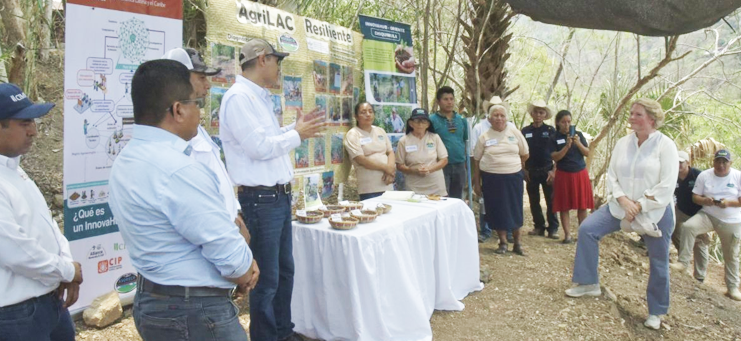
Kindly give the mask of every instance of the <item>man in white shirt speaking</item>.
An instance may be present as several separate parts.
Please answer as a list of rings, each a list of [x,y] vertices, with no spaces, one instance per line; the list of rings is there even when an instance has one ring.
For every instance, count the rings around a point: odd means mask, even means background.
[[[293,286],[294,264],[292,252],[291,197],[290,183],[294,176],[292,163],[288,153],[300,145],[301,141],[314,136],[324,127],[324,113],[316,110],[305,115],[297,108],[297,122],[281,128],[273,114],[274,106],[269,89],[279,84],[281,62],[289,54],[276,51],[266,40],[252,39],[241,48],[239,59],[242,73],[236,76],[236,82],[224,95],[220,110],[220,135],[225,153],[228,172],[238,188],[238,196],[251,238],[250,247],[261,271],[260,280],[254,290],[250,292],[250,313],[251,317],[250,336],[252,340],[268,341],[300,339],[293,332],[290,306]]]
[[[725,281],[728,289],[727,296],[736,301],[741,301],[741,292],[739,292],[739,251],[741,240],[741,171],[731,168],[731,155],[729,151],[723,149],[716,152],[712,168],[701,172],[695,182],[692,199],[697,204],[701,205],[702,209],[683,224],[680,242],[678,263],[673,264],[672,268],[682,271],[688,268],[692,255],[692,251],[696,237],[708,232],[715,231],[720,239],[725,265]],[[707,259],[699,258],[694,262],[702,262],[696,268],[703,272],[707,269]],[[701,278],[705,278],[705,273],[700,273]]]
[[[20,166],[20,156],[28,152],[37,133],[35,119],[45,115],[55,106],[51,103],[33,104],[15,84],[0,84],[0,339],[12,341],[43,340],[70,341],[75,339],[75,329],[67,308],[77,301],[82,275],[80,264],[72,260],[68,242],[52,218],[42,193]]]

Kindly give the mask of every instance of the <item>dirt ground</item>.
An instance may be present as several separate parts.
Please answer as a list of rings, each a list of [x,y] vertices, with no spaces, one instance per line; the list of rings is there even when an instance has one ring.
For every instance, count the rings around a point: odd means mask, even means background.
[[[493,254],[497,244],[493,239],[479,246],[482,271],[490,273],[490,279],[482,291],[471,294],[462,301],[467,307],[461,312],[436,311],[430,319],[435,340],[664,340],[741,340],[741,304],[724,297],[723,269],[721,264],[711,263],[705,284],[699,284],[691,277],[672,272],[671,283],[671,306],[660,331],[647,330],[642,324],[647,314],[645,291],[648,278],[648,260],[636,237],[621,233],[617,233],[602,240],[600,269],[603,297],[572,299],[565,297],[564,290],[570,287],[571,272],[576,245],[562,245],[557,241],[540,237],[524,236],[525,257]],[[38,66],[39,92],[44,100],[57,102],[57,106],[52,113],[43,119],[36,144],[22,164],[44,193],[56,219],[61,222],[61,203],[55,201],[55,195],[61,198],[62,172],[62,59],[55,54],[50,62]],[[129,307],[122,318],[114,324],[104,329],[89,328],[77,321],[78,340],[140,340],[135,328]],[[524,232],[532,229],[532,220],[526,207]],[[249,327],[249,314],[243,313],[239,318],[245,327]]]

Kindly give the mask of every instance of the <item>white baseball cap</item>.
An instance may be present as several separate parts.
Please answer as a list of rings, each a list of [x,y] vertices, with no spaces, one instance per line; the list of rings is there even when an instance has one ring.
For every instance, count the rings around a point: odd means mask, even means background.
[[[684,151],[678,151],[678,157],[680,162],[688,162],[690,159],[689,154]]]

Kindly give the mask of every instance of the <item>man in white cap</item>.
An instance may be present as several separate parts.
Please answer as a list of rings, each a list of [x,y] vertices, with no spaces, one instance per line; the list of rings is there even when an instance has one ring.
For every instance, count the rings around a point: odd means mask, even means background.
[[[188,142],[192,146],[191,158],[203,164],[213,171],[219,181],[219,192],[223,197],[231,218],[239,228],[240,232],[249,244],[250,236],[240,212],[240,206],[235,194],[234,185],[228,174],[224,164],[221,159],[221,149],[213,140],[203,126],[199,125],[197,135]],[[178,61],[187,67],[190,72],[190,81],[198,98],[207,98],[211,85],[208,77],[221,73],[221,68],[213,68],[206,65],[198,51],[191,48],[175,48],[166,53],[162,58]]]
[[[0,339],[11,341],[42,340],[61,341],[73,341],[75,337],[75,328],[67,308],[76,302],[82,278],[80,263],[73,261],[67,239],[60,233],[57,223],[53,220],[42,193],[20,166],[20,157],[28,152],[37,133],[35,119],[44,116],[54,107],[53,103],[33,104],[15,84],[0,84],[0,293]]]
[[[725,264],[725,280],[728,291],[726,295],[735,301],[741,301],[741,292],[739,292],[739,250],[741,242],[741,171],[731,168],[731,153],[724,148],[715,153],[713,168],[701,172],[696,181],[693,190],[693,201],[703,207],[700,211],[684,223],[682,228],[679,258],[677,263],[671,264],[673,269],[683,272],[688,268],[691,257],[690,251],[695,243],[696,237],[707,232],[715,231],[720,240]],[[706,262],[696,267],[696,269],[705,270],[707,259],[695,258],[695,262]],[[700,273],[704,279],[705,273]]]
[[[522,132],[529,146],[530,156],[526,163],[524,168],[527,192],[529,197],[530,208],[535,228],[527,234],[532,235],[544,235],[547,230],[549,238],[558,239],[557,231],[559,226],[559,221],[556,213],[552,211],[553,188],[552,184],[555,176],[554,164],[550,154],[550,137],[556,134],[555,128],[543,122],[552,117],[552,109],[542,100],[537,100],[527,105],[528,112],[532,118],[532,124],[523,128]],[[542,186],[547,208],[545,219],[544,218],[540,202],[540,190]]]
[[[220,111],[220,135],[224,149],[229,173],[238,187],[238,197],[251,237],[250,247],[260,268],[260,280],[254,290],[250,292],[251,339],[265,341],[301,339],[293,332],[291,317],[291,300],[293,287],[294,265],[292,251],[291,181],[294,177],[293,166],[289,153],[307,139],[315,136],[325,125],[324,113],[317,110],[305,115],[297,108],[297,122],[281,128],[273,113],[274,106],[269,89],[279,84],[280,64],[288,54],[277,51],[264,39],[251,39],[241,47],[239,58],[242,73],[236,76],[236,82],[223,96]]]
[[[681,246],[680,242],[681,238],[683,224],[703,208],[692,200],[693,190],[696,181],[701,172],[700,170],[691,166],[690,157],[685,151],[678,151],[679,163],[679,170],[676,188],[674,193],[676,206],[675,207],[676,218],[674,231],[672,235],[672,241],[676,249],[679,251]],[[694,276],[698,281],[703,282],[706,271],[706,265],[709,258],[708,246],[710,245],[709,235],[706,232],[697,236],[693,249],[695,262]]]

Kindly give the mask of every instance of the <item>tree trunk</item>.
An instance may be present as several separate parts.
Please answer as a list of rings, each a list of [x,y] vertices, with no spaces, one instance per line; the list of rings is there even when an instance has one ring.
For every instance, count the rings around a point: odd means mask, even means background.
[[[429,63],[429,27],[430,5],[430,0],[426,0],[425,11],[423,18],[424,33],[423,34],[423,41],[422,48],[423,46],[422,61],[421,60],[422,65],[420,78],[422,98],[422,108],[427,109],[429,108],[428,95],[428,70],[430,66]]]
[[[8,81],[18,85],[22,88],[25,82],[26,56],[26,36],[24,28],[25,22],[21,5],[20,0],[0,0],[0,4],[4,7],[0,14],[3,24],[5,30],[7,45],[10,49],[11,56],[9,60],[8,71]]]
[[[53,0],[44,0],[44,17],[41,21],[39,33],[39,56],[42,61],[48,60],[51,47],[52,49],[51,36],[52,31],[51,29],[53,26],[52,15],[53,11]]]
[[[568,36],[564,43],[561,54],[561,61],[558,68],[555,76],[547,94],[545,100],[546,104],[548,104],[551,96],[559,80],[561,74],[563,70],[565,60],[569,50],[571,42],[575,33],[575,28],[570,28]]]

